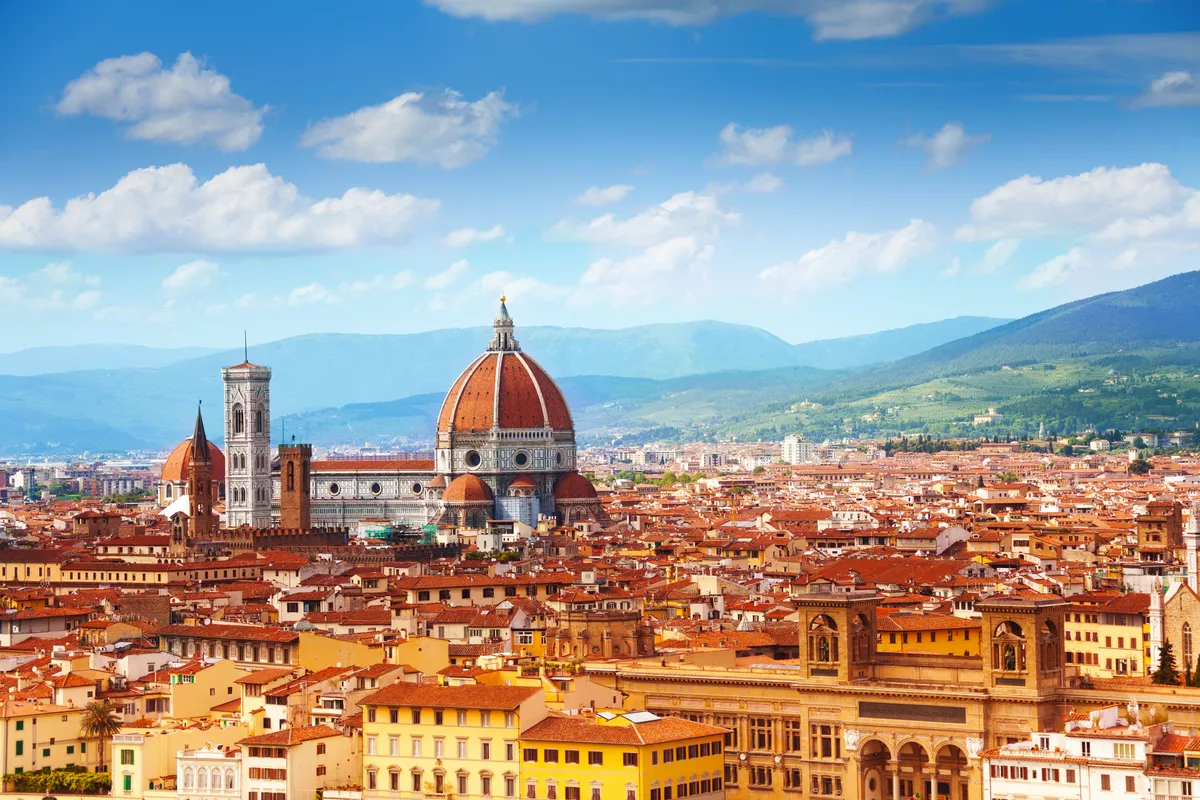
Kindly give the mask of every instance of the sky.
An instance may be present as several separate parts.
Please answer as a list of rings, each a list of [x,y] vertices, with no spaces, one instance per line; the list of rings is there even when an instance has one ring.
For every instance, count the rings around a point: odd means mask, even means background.
[[[1104,291],[1127,288],[1200,267],[1200,4],[1187,0],[430,0],[387,3],[0,3],[0,66],[10,78],[0,96],[0,350],[96,342],[221,348],[315,332],[401,333],[489,323],[502,293],[517,324],[608,328],[708,318],[761,327],[793,343],[863,333],[967,314],[1013,318]]]

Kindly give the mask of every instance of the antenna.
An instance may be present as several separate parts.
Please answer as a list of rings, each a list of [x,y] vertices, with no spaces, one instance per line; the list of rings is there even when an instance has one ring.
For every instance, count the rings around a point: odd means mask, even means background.
[[[248,335],[246,330],[244,328],[244,358],[247,363],[248,361]]]

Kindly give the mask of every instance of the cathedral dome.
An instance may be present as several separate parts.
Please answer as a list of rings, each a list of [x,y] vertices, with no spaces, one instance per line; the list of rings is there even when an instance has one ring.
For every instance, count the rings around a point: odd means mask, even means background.
[[[494,429],[549,429],[557,431],[573,431],[573,423],[567,404],[559,388],[539,364],[522,352],[512,333],[512,321],[502,302],[500,313],[494,324],[495,334],[486,352],[473,361],[453,384],[441,408],[437,429],[439,433],[460,432],[482,432]]]
[[[557,501],[570,500],[596,500],[598,496],[593,484],[585,477],[577,472],[569,472],[561,476],[554,486],[554,496]]]
[[[179,444],[170,454],[164,465],[161,478],[162,482],[178,483],[187,481],[189,465],[192,457],[192,436]],[[210,478],[214,483],[222,483],[225,479],[225,459],[221,450],[209,440],[208,448],[212,466]]]
[[[491,503],[493,499],[493,494],[490,488],[482,479],[472,474],[464,474],[451,481],[443,494],[442,500],[448,503]]]

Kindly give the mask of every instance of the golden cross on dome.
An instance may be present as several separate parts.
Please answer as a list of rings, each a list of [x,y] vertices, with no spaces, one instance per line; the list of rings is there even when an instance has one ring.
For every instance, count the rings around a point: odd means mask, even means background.
[[[506,297],[503,293],[500,298],[500,300],[502,303],[506,302]]]

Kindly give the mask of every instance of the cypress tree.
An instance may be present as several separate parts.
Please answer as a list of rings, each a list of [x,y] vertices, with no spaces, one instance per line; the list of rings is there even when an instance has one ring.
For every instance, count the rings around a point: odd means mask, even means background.
[[[1180,677],[1177,669],[1172,643],[1165,640],[1161,647],[1158,667],[1152,675],[1152,682],[1161,685],[1177,685]]]

